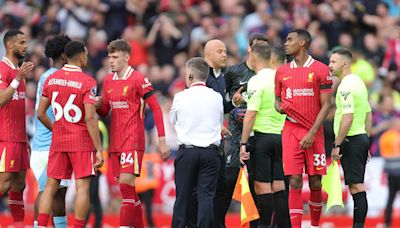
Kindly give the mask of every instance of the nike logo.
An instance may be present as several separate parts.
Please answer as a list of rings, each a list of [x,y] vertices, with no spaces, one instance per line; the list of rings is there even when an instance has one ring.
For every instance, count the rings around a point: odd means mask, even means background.
[[[107,92],[107,93],[111,93],[113,90],[114,89],[109,89]]]
[[[292,76],[288,77],[284,77],[283,80],[285,81],[293,77],[290,77]]]
[[[248,81],[240,81],[239,84],[240,86],[244,85],[248,83]]]
[[[323,167],[316,167],[316,170],[319,171],[325,168]]]
[[[123,169],[128,167],[132,165],[122,165],[121,168],[123,168]]]

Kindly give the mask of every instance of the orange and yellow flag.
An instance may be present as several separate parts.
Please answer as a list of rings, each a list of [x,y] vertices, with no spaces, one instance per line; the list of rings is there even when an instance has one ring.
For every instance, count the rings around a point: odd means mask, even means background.
[[[249,222],[253,220],[255,220],[259,218],[259,214],[253,198],[252,197],[250,190],[248,181],[247,176],[244,169],[242,168],[241,167],[238,177],[232,198],[236,200],[241,202],[241,226],[243,227]]]

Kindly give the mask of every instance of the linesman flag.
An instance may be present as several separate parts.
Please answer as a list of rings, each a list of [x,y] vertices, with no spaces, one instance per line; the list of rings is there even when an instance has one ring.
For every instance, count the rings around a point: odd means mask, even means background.
[[[344,207],[342,197],[342,183],[341,183],[339,167],[337,161],[333,161],[331,165],[329,167],[326,176],[323,177],[322,182],[322,187],[325,192],[327,192],[328,196],[326,208],[326,212],[327,211],[333,206],[339,206]]]
[[[259,218],[259,214],[253,198],[252,197],[249,187],[248,179],[245,171],[243,167],[241,167],[240,170],[232,198],[236,200],[241,202],[241,226],[243,227],[249,222],[253,220],[255,220]]]

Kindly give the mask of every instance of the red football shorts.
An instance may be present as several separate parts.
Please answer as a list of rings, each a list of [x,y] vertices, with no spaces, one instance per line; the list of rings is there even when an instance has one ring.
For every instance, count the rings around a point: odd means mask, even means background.
[[[18,172],[22,170],[26,170],[30,167],[29,164],[29,154],[28,147],[27,143],[21,142],[14,142],[0,141],[0,172]]]
[[[60,180],[61,179],[70,179],[73,171],[75,179],[80,179],[86,177],[91,176],[96,174],[94,165],[96,160],[95,152],[60,152],[50,151],[48,163],[47,176]]]
[[[133,174],[137,176],[140,176],[140,174],[144,152],[142,151],[136,151],[136,150],[132,152],[111,152],[109,157],[113,176],[119,178],[121,172],[122,173],[128,173]]]
[[[304,136],[308,133],[308,129],[305,128],[296,123],[293,123],[287,120],[285,123],[282,133],[282,147],[283,151],[282,153],[284,173],[286,175],[294,175],[306,173],[310,175],[326,175],[326,156],[324,144],[324,140],[323,131],[321,130],[316,134],[315,139],[313,144],[310,148],[305,150],[300,148],[300,142]]]

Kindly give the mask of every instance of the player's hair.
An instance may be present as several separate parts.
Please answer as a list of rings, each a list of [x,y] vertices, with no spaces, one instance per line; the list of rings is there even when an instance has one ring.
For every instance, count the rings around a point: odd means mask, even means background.
[[[186,66],[191,73],[194,73],[191,76],[202,81],[206,81],[208,77],[209,71],[209,67],[207,63],[204,58],[199,57],[195,57],[190,59],[186,62]]]
[[[277,61],[281,64],[284,63],[286,56],[286,55],[283,49],[276,46],[273,46],[271,49],[271,54],[272,54],[276,57]]]
[[[24,35],[25,34],[21,31],[16,29],[12,29],[10,30],[9,30],[5,33],[3,41],[5,46],[6,46],[7,42],[14,38],[16,36],[22,34],[20,35]]]
[[[259,33],[252,33],[249,38],[249,46],[252,47],[256,40],[259,41],[264,41],[269,44],[270,44],[270,42],[268,38],[267,38],[265,34]]]
[[[108,53],[114,53],[120,51],[130,54],[131,52],[131,48],[130,44],[126,41],[122,39],[117,39],[110,42],[107,48]]]
[[[290,33],[297,33],[298,36],[305,41],[305,47],[308,49],[311,43],[312,39],[310,33],[305,29],[295,29],[289,32]]]
[[[52,38],[48,40],[45,46],[45,54],[48,58],[52,58],[54,60],[60,58],[62,55],[64,53],[66,44],[70,42],[72,40],[66,35],[57,35]]]
[[[70,41],[70,42],[66,44],[65,49],[65,53],[68,59],[72,59],[77,56],[77,55],[85,52],[85,46],[83,42],[79,41]]]
[[[342,56],[345,57],[351,61],[352,59],[352,54],[350,50],[345,48],[336,48],[332,50],[332,54],[337,54]]]
[[[261,42],[263,43],[256,43],[252,46],[251,47],[251,53],[253,53],[257,55],[259,57],[264,60],[269,60],[271,56],[271,48],[267,43]]]

